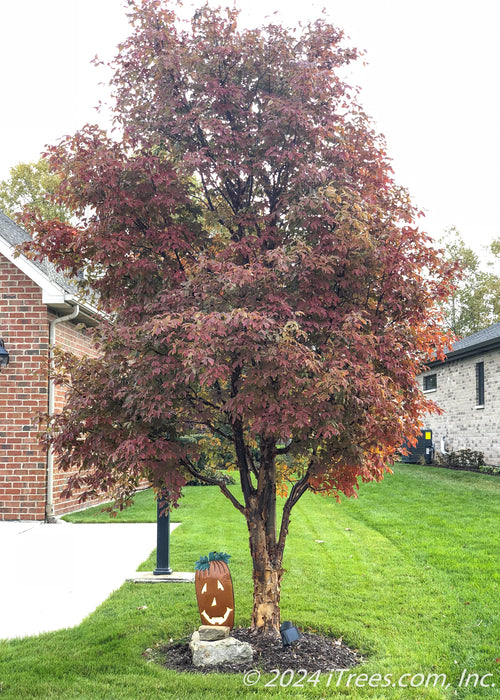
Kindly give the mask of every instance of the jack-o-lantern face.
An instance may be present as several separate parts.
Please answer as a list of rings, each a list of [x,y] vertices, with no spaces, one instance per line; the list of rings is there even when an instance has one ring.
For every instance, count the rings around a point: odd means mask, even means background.
[[[203,561],[204,568],[197,568],[195,574],[195,586],[198,605],[202,624],[212,626],[227,626],[232,629],[234,622],[234,596],[231,576],[226,561],[215,559],[218,555],[229,558],[228,555],[220,555],[211,552],[209,561]],[[206,556],[203,560],[207,560]]]

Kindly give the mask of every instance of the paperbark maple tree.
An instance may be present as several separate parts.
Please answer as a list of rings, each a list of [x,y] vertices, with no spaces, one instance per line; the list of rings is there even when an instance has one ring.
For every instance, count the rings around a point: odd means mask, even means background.
[[[67,405],[48,433],[64,469],[79,464],[81,472],[70,479],[69,488],[82,488],[84,497],[108,490],[124,505],[145,475],[156,488],[166,487],[175,503],[187,474],[218,485],[218,478],[199,472],[198,458],[201,448],[231,454],[240,479],[241,493],[219,483],[220,490],[246,518],[254,570],[253,627],[265,633],[278,630],[283,553],[293,507],[306,491],[355,496],[359,480],[380,480],[404,439],[417,434],[420,416],[431,407],[414,378],[431,354],[442,355],[444,341],[437,304],[448,295],[448,269],[415,224],[416,214],[406,191],[394,184],[383,144],[339,72],[357,53],[344,47],[342,33],[322,19],[296,32],[274,24],[258,29],[239,29],[237,10],[199,9],[189,24],[180,23],[171,2],[130,2],[133,32],[120,48],[112,83],[118,140],[89,125],[49,151],[50,163],[63,176],[59,198],[82,217],[79,227],[39,221],[38,251],[72,273],[87,268],[86,287],[93,290],[107,316],[95,334],[102,356],[83,360],[58,356],[59,382],[70,377]],[[185,438],[193,431],[206,435],[205,446]],[[277,498],[284,498],[281,520],[277,517]]]

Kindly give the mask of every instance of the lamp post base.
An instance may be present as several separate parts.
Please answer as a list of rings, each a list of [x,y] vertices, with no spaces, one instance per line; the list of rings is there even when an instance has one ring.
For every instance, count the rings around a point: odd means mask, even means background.
[[[173,573],[173,570],[169,567],[167,568],[157,568],[153,571],[153,575],[169,575]]]
[[[132,582],[138,584],[176,583],[194,583],[195,576],[194,572],[175,572],[175,571],[170,574],[156,575],[151,572],[135,572],[131,577],[127,578],[127,582]]]

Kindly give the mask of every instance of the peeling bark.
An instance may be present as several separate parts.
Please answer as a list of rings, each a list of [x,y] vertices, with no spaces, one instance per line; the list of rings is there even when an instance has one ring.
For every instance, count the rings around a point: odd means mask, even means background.
[[[280,625],[280,606],[281,584],[283,570],[280,565],[278,569],[267,568],[263,571],[259,570],[254,570],[253,576],[254,584],[254,596],[251,627],[265,634],[275,634],[279,633]]]
[[[269,634],[278,634],[280,627],[280,608],[281,582],[283,573],[282,564],[282,554],[277,550],[275,541],[272,547],[274,551],[270,552],[266,540],[266,523],[261,517],[248,521],[250,534],[250,550],[252,555],[253,567],[254,594],[251,627],[260,633]]]

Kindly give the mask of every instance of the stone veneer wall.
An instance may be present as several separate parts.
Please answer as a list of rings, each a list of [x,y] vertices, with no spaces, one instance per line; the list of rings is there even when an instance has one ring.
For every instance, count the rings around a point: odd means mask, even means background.
[[[448,450],[472,449],[483,452],[487,464],[500,465],[500,349],[457,360],[448,360],[442,365],[437,365],[421,376],[420,381],[423,390],[423,376],[437,374],[437,387],[435,391],[425,392],[427,396],[435,401],[444,411],[443,415],[432,414],[427,416],[424,427],[432,429],[437,454],[440,452],[441,438],[445,437]],[[476,406],[476,365],[479,361],[484,363],[484,407],[480,408]]]

